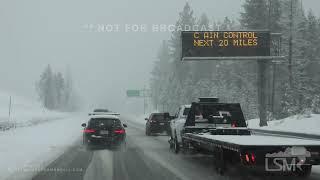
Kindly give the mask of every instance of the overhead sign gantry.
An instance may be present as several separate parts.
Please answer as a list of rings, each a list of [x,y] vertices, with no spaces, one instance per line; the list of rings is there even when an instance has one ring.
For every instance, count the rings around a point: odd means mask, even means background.
[[[182,60],[202,60],[225,59],[223,58],[232,59],[258,59],[271,57],[270,56],[271,36],[269,31],[183,31],[181,37],[182,35]]]
[[[182,47],[182,52],[181,61],[188,61],[211,60],[258,60],[258,99],[259,105],[260,125],[263,126],[267,125],[267,107],[266,100],[267,96],[266,89],[267,88],[266,83],[266,63],[272,60],[283,60],[284,56],[280,56],[281,51],[281,34],[271,33],[268,31],[182,31],[181,35]],[[272,49],[275,52],[271,52]],[[274,56],[270,55],[274,53]]]

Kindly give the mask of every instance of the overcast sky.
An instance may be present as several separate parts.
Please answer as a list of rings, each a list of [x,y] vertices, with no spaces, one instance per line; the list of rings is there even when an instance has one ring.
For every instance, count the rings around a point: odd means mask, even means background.
[[[110,107],[119,108],[125,101],[125,89],[138,89],[148,84],[153,63],[155,59],[157,50],[162,40],[169,39],[170,33],[151,32],[150,27],[156,24],[175,24],[179,13],[187,0],[65,0],[30,0],[26,1],[16,0],[0,0],[0,90],[10,91],[14,94],[35,97],[34,86],[35,82],[47,64],[51,64],[55,70],[65,72],[68,66],[70,67],[78,94],[89,104],[114,104]],[[211,19],[221,19],[226,16],[237,19],[243,0],[188,0],[197,17],[204,11]],[[99,24],[120,25],[119,32],[93,32],[88,26]],[[125,32],[125,24],[146,24],[148,28],[147,32]],[[320,0],[304,0],[305,8],[308,9],[312,8],[315,13],[320,15]]]

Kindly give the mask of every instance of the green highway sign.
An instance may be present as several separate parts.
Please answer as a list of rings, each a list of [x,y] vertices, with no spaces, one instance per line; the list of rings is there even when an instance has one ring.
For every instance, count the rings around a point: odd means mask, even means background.
[[[128,90],[126,91],[127,97],[140,97],[141,95],[140,90]]]

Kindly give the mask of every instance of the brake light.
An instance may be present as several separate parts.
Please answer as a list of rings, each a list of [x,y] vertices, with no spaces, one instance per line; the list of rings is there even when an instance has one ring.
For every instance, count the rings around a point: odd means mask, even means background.
[[[114,133],[117,134],[124,134],[125,132],[125,130],[123,129],[118,129],[120,130],[115,130]]]
[[[246,164],[255,164],[256,160],[256,158],[254,154],[255,153],[245,153],[244,158]]]
[[[236,123],[234,121],[231,126],[233,128],[237,127],[236,126]]]
[[[250,162],[249,155],[247,153],[245,156],[246,161],[249,163]]]
[[[252,163],[255,163],[255,157],[253,153],[251,155],[251,159]]]
[[[82,132],[87,133],[94,133],[96,131],[92,129],[86,129]]]

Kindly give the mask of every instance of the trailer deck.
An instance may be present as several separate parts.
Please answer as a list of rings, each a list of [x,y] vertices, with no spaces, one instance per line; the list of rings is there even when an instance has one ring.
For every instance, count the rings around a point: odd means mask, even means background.
[[[320,140],[315,140],[301,139],[286,137],[265,136],[261,135],[241,135],[243,136],[237,135],[212,135],[207,133],[199,134],[186,133],[185,136],[190,138],[191,137],[201,140],[205,140],[208,142],[215,142],[228,143],[240,146],[320,146]]]

